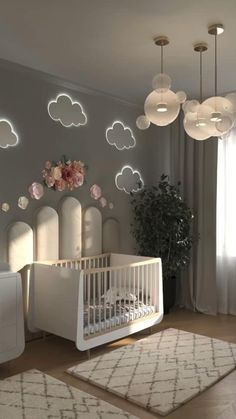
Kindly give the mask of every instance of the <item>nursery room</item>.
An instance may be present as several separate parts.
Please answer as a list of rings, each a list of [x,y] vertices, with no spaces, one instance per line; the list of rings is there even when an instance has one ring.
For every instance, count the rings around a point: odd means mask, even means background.
[[[236,161],[236,78],[235,29],[236,1],[208,0],[196,2],[184,0],[40,0],[1,0],[0,27],[0,390],[0,419],[155,419],[236,419],[236,201],[235,197]]]

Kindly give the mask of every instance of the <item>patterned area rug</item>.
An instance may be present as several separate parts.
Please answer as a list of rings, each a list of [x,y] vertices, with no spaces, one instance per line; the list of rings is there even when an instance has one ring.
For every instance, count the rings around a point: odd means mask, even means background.
[[[211,338],[174,329],[168,329],[143,339],[134,344],[122,347],[104,355],[99,356],[70,368],[67,372],[75,376],[92,383],[161,415],[166,415],[182,405],[222,378],[236,368],[236,345],[216,339]]]
[[[37,370],[31,370],[0,381],[0,418],[3,419],[61,419],[113,419],[137,419],[137,418],[111,405],[88,394],[66,384]]]

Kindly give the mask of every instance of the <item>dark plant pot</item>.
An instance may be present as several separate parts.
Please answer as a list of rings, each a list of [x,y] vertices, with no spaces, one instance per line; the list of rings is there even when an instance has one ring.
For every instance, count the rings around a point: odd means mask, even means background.
[[[177,277],[173,276],[169,278],[165,278],[163,281],[163,287],[164,307],[164,314],[168,314],[171,308],[174,306],[176,297],[176,278]]]

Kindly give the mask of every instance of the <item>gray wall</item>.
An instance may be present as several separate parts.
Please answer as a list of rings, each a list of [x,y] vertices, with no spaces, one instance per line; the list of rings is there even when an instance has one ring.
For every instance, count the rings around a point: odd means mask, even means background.
[[[18,146],[0,150],[0,203],[8,202],[12,209],[7,213],[0,211],[0,259],[4,259],[6,227],[13,221],[24,221],[32,225],[33,218],[36,210],[43,205],[49,205],[56,208],[60,199],[66,195],[74,196],[79,199],[83,207],[94,205],[95,201],[90,198],[89,188],[94,182],[102,186],[105,197],[114,203],[114,210],[105,209],[101,210],[104,220],[109,217],[116,217],[121,223],[121,252],[133,252],[133,243],[129,233],[130,227],[130,208],[128,195],[116,189],[114,181],[115,174],[125,164],[130,164],[141,171],[145,183],[155,182],[161,173],[169,171],[169,129],[165,128],[150,127],[147,131],[141,131],[136,128],[135,123],[136,117],[143,111],[137,107],[95,92],[86,92],[82,89],[70,89],[57,80],[50,79],[37,72],[30,71],[19,66],[0,62],[0,118],[10,118],[21,141]],[[22,195],[28,196],[28,186],[34,181],[42,181],[41,172],[46,160],[58,160],[64,154],[71,159],[79,159],[85,162],[88,166],[86,185],[72,192],[56,192],[48,189],[40,201],[31,200],[27,210],[23,211],[17,205],[18,197]],[[66,128],[49,117],[47,110],[47,102],[61,92],[69,93],[75,99],[81,102],[88,117],[88,124],[78,128],[74,127]],[[137,142],[136,147],[130,150],[120,151],[108,144],[105,138],[105,130],[115,119],[119,119],[133,129]]]

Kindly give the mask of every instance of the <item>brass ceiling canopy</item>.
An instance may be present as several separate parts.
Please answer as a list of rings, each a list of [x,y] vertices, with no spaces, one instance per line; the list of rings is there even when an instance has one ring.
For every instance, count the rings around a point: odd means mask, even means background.
[[[213,35],[219,35],[223,33],[224,32],[224,28],[223,24],[219,23],[215,23],[217,24],[213,24],[208,27],[208,34]]]
[[[169,40],[168,37],[164,36],[157,36],[159,37],[155,37],[154,40],[154,41],[157,46],[161,46],[161,47],[165,46],[169,44]]]
[[[208,44],[204,42],[201,42],[197,43],[193,45],[194,49],[194,51],[199,52],[204,52],[208,50]]]

